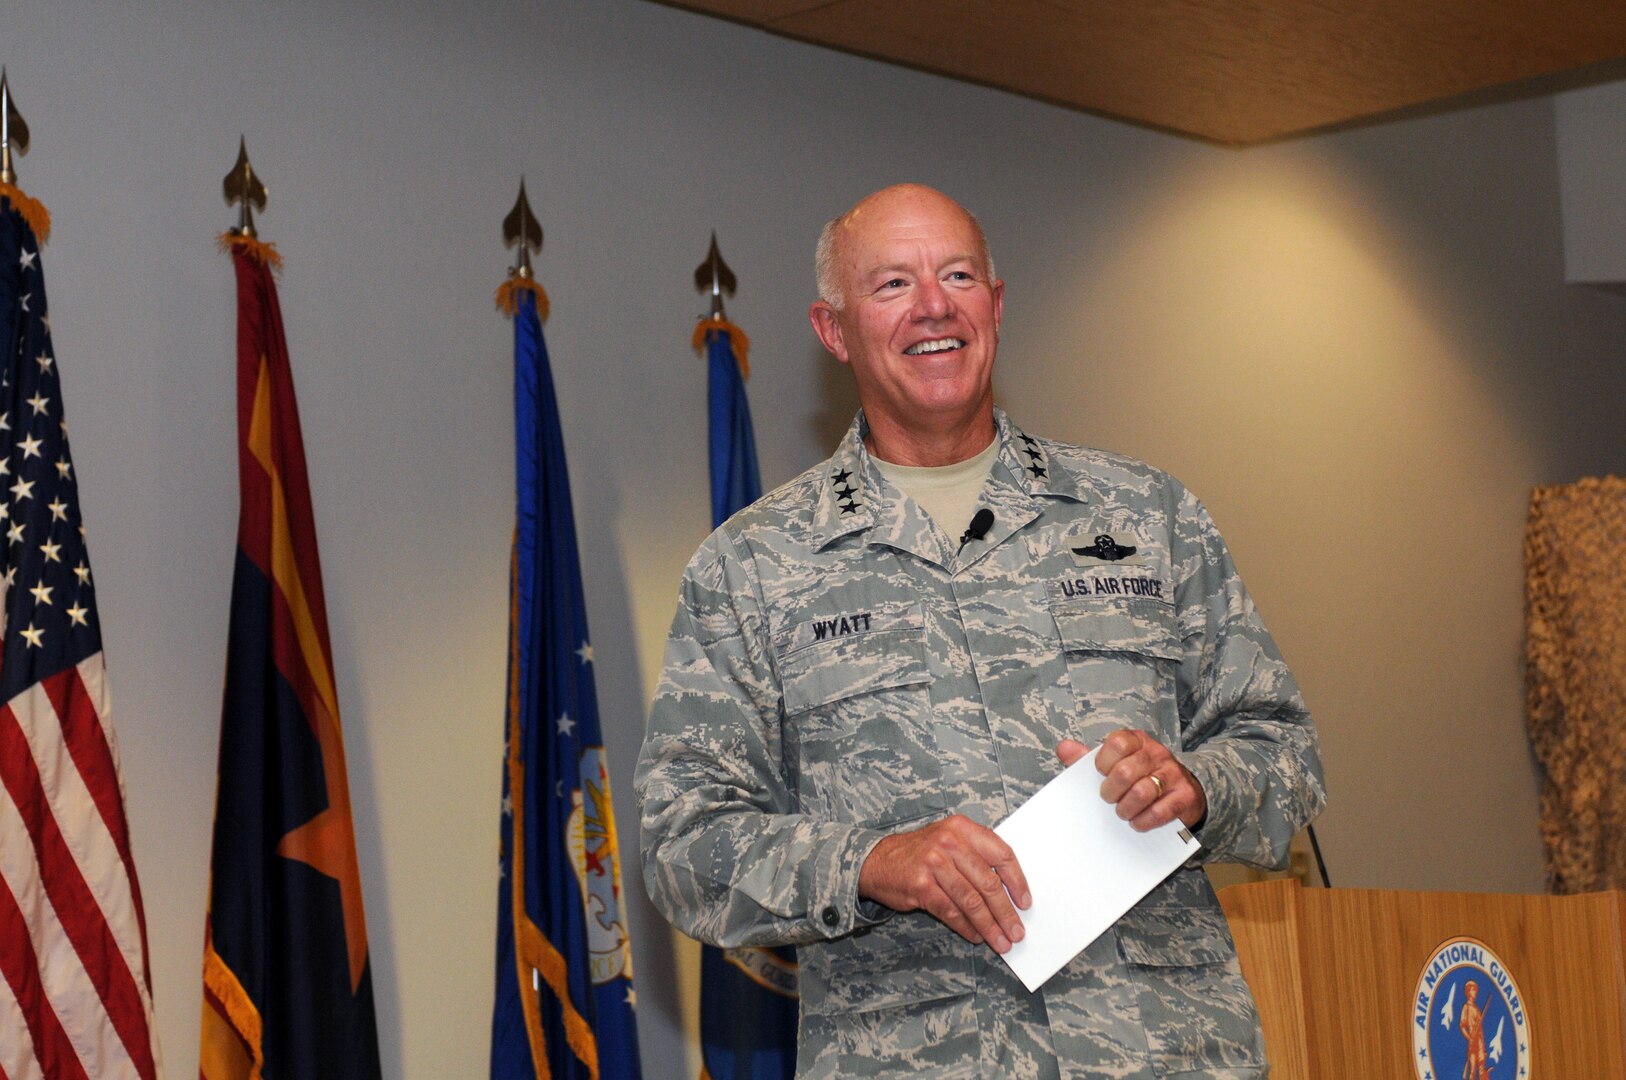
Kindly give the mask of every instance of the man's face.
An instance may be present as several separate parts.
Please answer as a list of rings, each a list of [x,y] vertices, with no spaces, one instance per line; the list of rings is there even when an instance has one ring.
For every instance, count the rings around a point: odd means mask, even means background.
[[[991,280],[971,222],[957,204],[931,189],[898,186],[881,192],[856,206],[842,224],[836,248],[836,271],[843,302],[839,310],[820,300],[809,313],[823,345],[842,362],[852,364],[862,405],[872,426],[888,425],[915,433],[992,408],[991,376],[1002,309],[1003,282]]]

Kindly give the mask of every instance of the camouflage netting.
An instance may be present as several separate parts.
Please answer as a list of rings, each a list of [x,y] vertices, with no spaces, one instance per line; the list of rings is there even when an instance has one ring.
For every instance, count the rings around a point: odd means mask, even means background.
[[[1558,894],[1626,886],[1626,479],[1611,477],[1534,489],[1526,532],[1527,684],[1528,718],[1533,751],[1547,773],[1541,798],[1541,820],[1550,886]]]

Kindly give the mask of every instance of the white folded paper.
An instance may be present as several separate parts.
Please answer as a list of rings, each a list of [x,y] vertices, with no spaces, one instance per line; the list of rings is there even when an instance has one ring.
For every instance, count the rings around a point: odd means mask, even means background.
[[[1002,956],[1030,991],[1035,991],[1201,847],[1178,820],[1144,833],[1135,831],[1100,794],[1103,778],[1094,765],[1097,747],[1054,779],[994,829],[1014,850],[1032,892],[1032,907],[1018,912],[1026,935]]]

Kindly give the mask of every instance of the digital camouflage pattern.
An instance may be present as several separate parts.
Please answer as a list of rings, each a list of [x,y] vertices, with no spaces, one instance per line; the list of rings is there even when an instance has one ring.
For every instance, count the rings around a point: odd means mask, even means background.
[[[896,913],[857,896],[860,865],[881,837],[957,812],[992,827],[1061,771],[1054,747],[1067,736],[1091,746],[1119,727],[1143,729],[1168,745],[1201,782],[1209,803],[1201,857],[1280,866],[1294,834],[1325,802],[1316,737],[1295,683],[1256,613],[1217,530],[1198,501],[1167,475],[1126,457],[1029,438],[996,409],[1000,449],[980,503],[995,513],[992,530],[962,548],[880,475],[863,446],[861,414],[834,457],[729,519],[689,563],[637,774],[645,883],[658,908],[682,931],[717,946],[798,944],[802,976],[799,1077],[1262,1077],[1267,1072],[1257,1016],[1220,908],[1200,868],[1183,867],[1042,988],[1031,995],[988,946],[969,943],[925,913]]]

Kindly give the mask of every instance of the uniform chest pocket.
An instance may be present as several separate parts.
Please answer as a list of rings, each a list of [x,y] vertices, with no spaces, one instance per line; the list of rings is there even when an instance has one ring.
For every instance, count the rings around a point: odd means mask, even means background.
[[[807,613],[777,634],[774,641],[783,692],[785,748],[788,770],[802,812],[821,818],[877,827],[939,813],[943,806],[941,772],[932,720],[926,624],[920,602],[829,614]]]
[[[1155,598],[1070,594],[1054,584],[1049,591],[1050,606],[1067,663],[1076,711],[1072,727],[1073,738],[1092,746],[1112,731],[1126,727],[1147,731],[1169,746],[1179,746],[1175,677],[1183,652],[1172,605]]]

